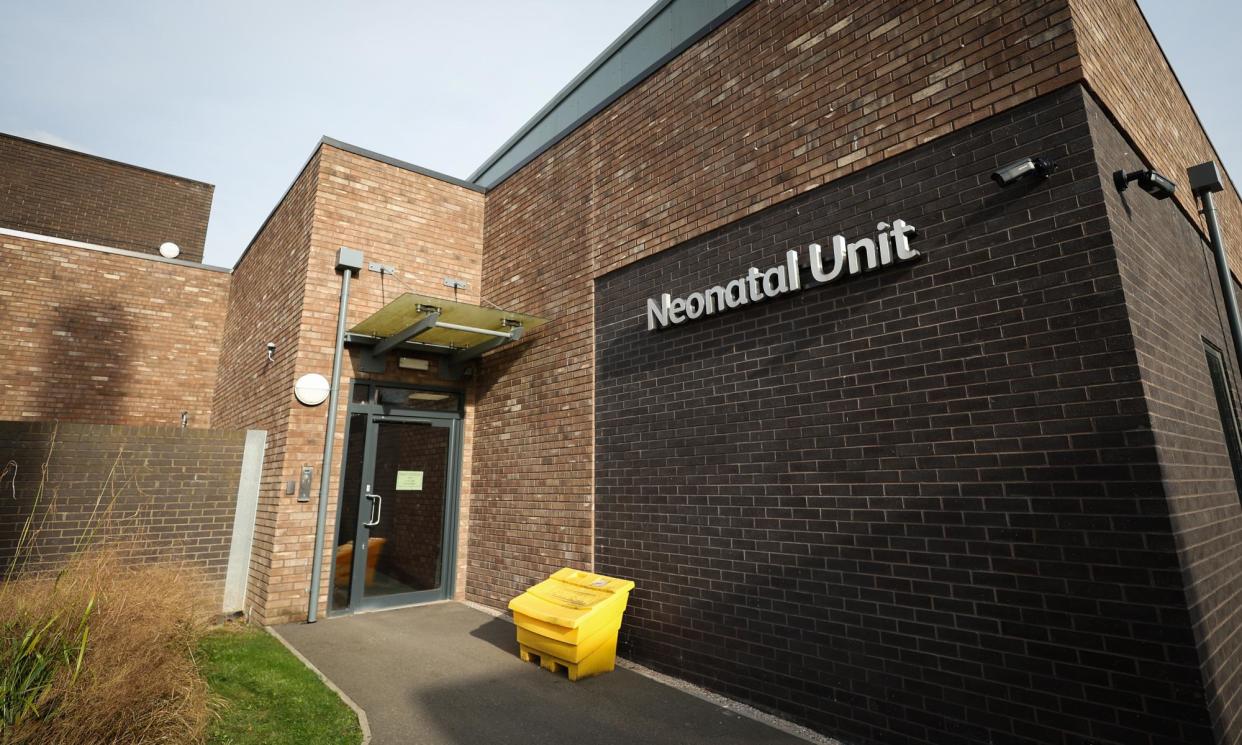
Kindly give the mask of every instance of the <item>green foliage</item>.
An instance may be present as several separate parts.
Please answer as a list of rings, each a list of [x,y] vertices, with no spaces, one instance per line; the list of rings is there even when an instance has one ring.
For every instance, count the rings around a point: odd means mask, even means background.
[[[62,615],[58,613],[47,619],[28,617],[6,622],[0,629],[0,742],[4,739],[3,732],[28,720],[46,717],[55,713],[55,706],[45,707],[59,676],[70,686],[80,674],[89,639],[89,620],[95,604],[91,598],[75,626],[59,623]]]
[[[209,728],[208,741],[212,745],[264,745],[357,744],[362,738],[356,715],[309,669],[272,636],[256,629],[218,631],[206,636],[200,644],[199,665],[213,695],[222,702],[217,718]]]
[[[71,685],[80,674],[89,639],[89,622],[95,603],[93,595],[81,611],[76,624],[61,622],[68,615],[61,611],[19,613],[0,619],[0,743],[8,739],[5,733],[29,720],[41,719],[55,713],[54,687],[59,683]],[[43,475],[37,489],[32,509],[23,524],[13,553],[0,581],[0,603],[8,603],[10,583],[30,553],[32,539],[37,530],[35,519],[43,503],[47,466],[44,462]],[[7,479],[12,497],[16,499],[16,463],[10,460],[0,472],[0,485]]]
[[[207,691],[192,657],[205,615],[199,608],[200,574],[173,564],[128,565],[124,560],[128,522],[114,520],[113,508],[117,494],[135,485],[115,481],[122,461],[119,453],[68,556],[60,562],[41,562],[40,550],[44,520],[55,510],[55,491],[48,487],[48,465],[57,435],[53,430],[48,456],[26,504],[18,501],[17,463],[10,461],[0,472],[0,499],[15,501],[27,514],[6,565],[0,567],[0,745],[96,745],[100,743],[177,742],[200,743],[209,715]]]

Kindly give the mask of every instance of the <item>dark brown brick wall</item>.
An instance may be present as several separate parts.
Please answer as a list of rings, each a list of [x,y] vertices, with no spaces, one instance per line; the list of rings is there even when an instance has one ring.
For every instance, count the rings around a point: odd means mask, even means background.
[[[1204,352],[1205,340],[1222,350],[1237,392],[1237,358],[1233,354],[1215,264],[1208,245],[1173,200],[1155,201],[1136,187],[1119,194],[1107,176],[1117,169],[1131,171],[1143,167],[1140,157],[1093,99],[1089,105],[1090,123],[1098,159],[1144,387],[1187,588],[1187,601],[1196,633],[1208,700],[1221,744],[1242,742],[1242,717],[1239,708],[1241,688],[1242,634],[1238,634],[1242,604],[1242,513]]]
[[[187,412],[191,428],[204,428],[212,425],[212,401],[229,293],[230,274],[209,269],[0,235],[0,330],[0,419],[33,421],[57,419],[64,421],[141,425],[179,425],[182,411]]]
[[[562,565],[589,566],[592,560],[592,282],[596,276],[908,150],[1080,78],[1067,3],[1029,0],[877,3],[858,1],[829,3],[792,1],[753,3],[487,194],[483,294],[490,301],[553,319],[521,346],[492,355],[479,383],[468,592],[471,598],[497,607]]]
[[[201,262],[214,186],[0,133],[0,227],[154,254],[162,243],[170,240],[182,248],[181,259]]]
[[[0,566],[9,567],[22,527],[35,504],[45,462],[47,467],[46,487],[35,518],[37,531],[26,571],[46,571],[60,567],[90,533],[115,543],[126,560],[184,562],[203,571],[215,608],[219,607],[227,566],[245,437],[244,432],[182,429],[174,427],[135,427],[53,423],[0,422],[0,463],[16,462],[16,480],[0,483]],[[91,519],[97,508],[103,517]]]
[[[1160,744],[1213,742],[1174,539],[1091,140],[1083,88],[1072,85],[599,279],[596,308],[596,570],[637,581],[623,633],[624,652],[638,660],[858,743]],[[645,330],[645,299],[663,291],[683,294],[776,262],[785,250],[842,233],[853,238],[899,216],[919,227],[921,261],[653,333]],[[1034,153],[1056,157],[1062,170],[1052,178],[999,190],[988,177],[997,164]]]

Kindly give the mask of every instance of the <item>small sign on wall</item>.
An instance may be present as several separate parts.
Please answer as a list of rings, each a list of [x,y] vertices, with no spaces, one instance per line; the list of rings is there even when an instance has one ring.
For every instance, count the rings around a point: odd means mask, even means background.
[[[397,470],[395,489],[398,491],[421,491],[423,488],[423,471],[405,470]]]

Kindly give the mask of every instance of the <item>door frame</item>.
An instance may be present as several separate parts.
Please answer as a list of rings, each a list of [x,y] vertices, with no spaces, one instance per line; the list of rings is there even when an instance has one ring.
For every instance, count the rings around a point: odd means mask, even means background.
[[[336,577],[335,555],[340,543],[340,520],[346,488],[345,477],[353,415],[364,414],[367,432],[363,439],[363,461],[360,475],[365,481],[365,475],[373,466],[378,425],[381,421],[414,423],[430,421],[446,423],[449,430],[448,463],[445,491],[445,509],[442,542],[441,580],[439,589],[380,596],[367,601],[362,594],[365,578],[366,550],[355,551],[351,564],[350,599],[348,608],[332,609],[329,601],[328,616],[347,615],[357,612],[412,605],[451,599],[456,591],[456,582],[463,446],[464,390],[367,379],[351,381],[350,402],[347,407],[337,500],[329,588],[335,587]],[[362,385],[374,388],[395,388],[451,394],[456,397],[458,405],[454,411],[436,411],[376,403],[355,401],[357,388]],[[354,540],[355,549],[359,545],[358,537],[365,529],[363,516],[366,498],[360,484]],[[329,592],[330,601],[335,595]]]

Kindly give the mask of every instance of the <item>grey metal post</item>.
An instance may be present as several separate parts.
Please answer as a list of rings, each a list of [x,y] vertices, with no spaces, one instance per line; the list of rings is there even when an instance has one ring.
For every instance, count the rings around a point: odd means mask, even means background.
[[[1214,255],[1235,353],[1235,360],[1238,364],[1237,370],[1242,374],[1242,320],[1240,316],[1227,255],[1219,227],[1216,209],[1214,203],[1213,193],[1223,190],[1223,185],[1214,160],[1189,168],[1188,172],[1192,193],[1200,199],[1211,245]]]
[[[339,382],[342,363],[344,341],[350,282],[352,276],[361,270],[363,263],[363,254],[359,251],[342,247],[338,251],[335,270],[342,273],[341,290],[328,404],[326,435],[320,475],[320,486],[308,608],[307,623],[317,622],[317,609],[322,570],[322,556],[325,539],[328,497],[339,393]]]

